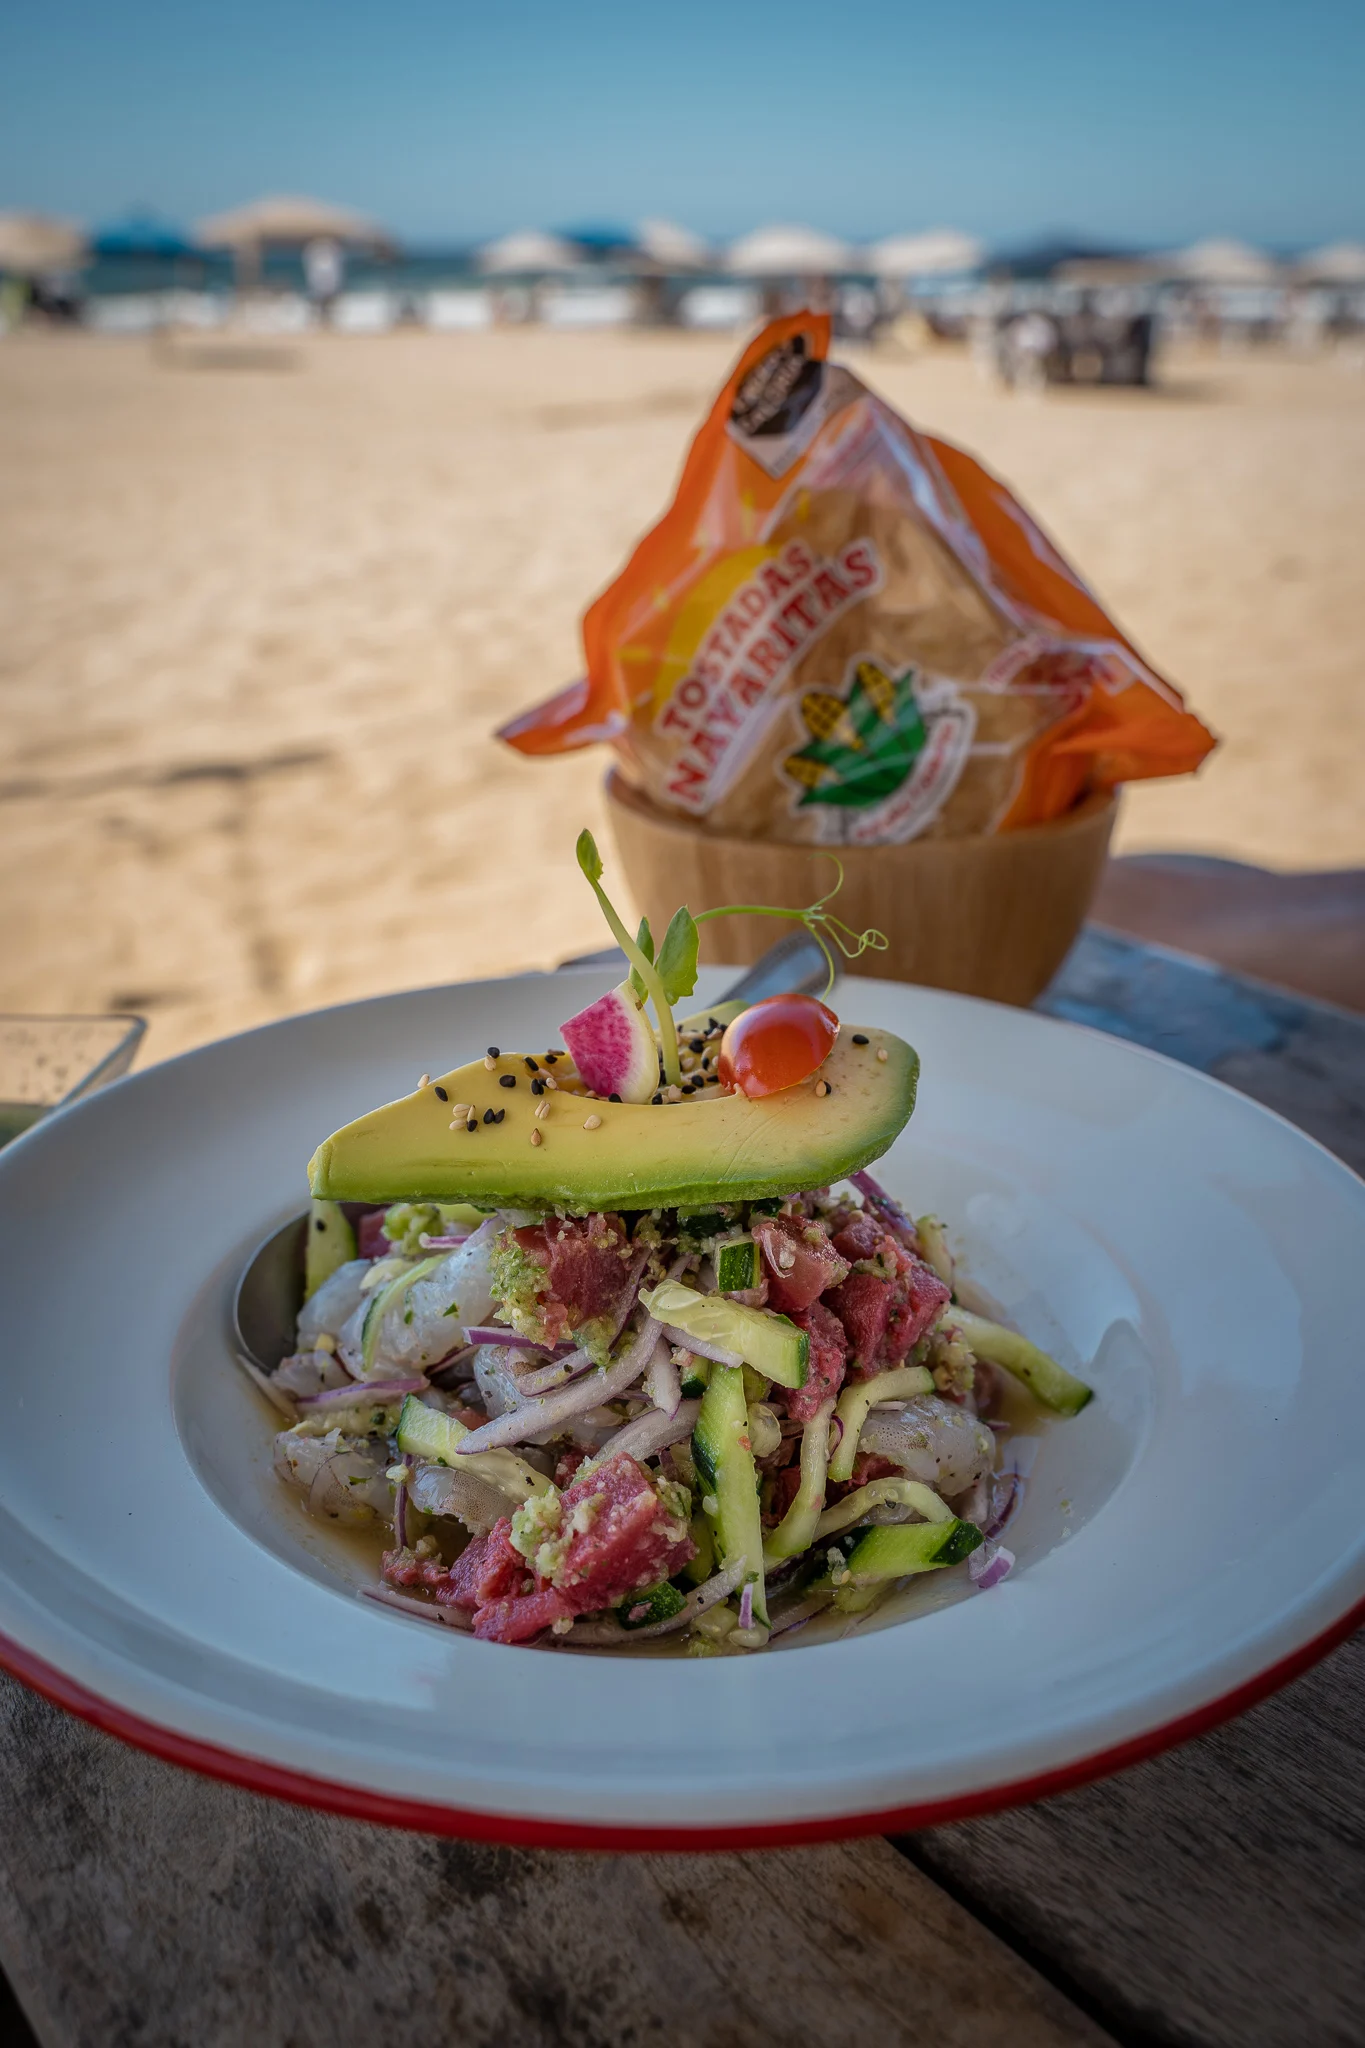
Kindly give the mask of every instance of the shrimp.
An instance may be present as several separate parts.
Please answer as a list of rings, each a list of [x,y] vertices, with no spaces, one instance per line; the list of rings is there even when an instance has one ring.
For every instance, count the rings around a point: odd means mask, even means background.
[[[991,1431],[965,1410],[934,1395],[920,1395],[902,1404],[871,1410],[858,1439],[859,1450],[883,1455],[902,1468],[908,1476],[929,1485],[948,1497],[964,1493],[993,1468],[995,1445]]]

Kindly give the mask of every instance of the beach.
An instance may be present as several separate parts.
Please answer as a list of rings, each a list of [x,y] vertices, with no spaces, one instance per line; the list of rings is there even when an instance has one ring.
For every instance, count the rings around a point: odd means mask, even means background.
[[[1,1009],[27,1011],[141,1010],[151,1021],[144,1061],[273,1017],[398,988],[548,966],[608,940],[571,853],[580,826],[603,827],[601,751],[530,763],[490,739],[492,725],[579,672],[578,616],[666,502],[685,448],[733,354],[732,339],[656,333],[574,334],[533,330],[461,335],[318,336],[252,349],[32,333],[0,342],[0,588],[6,763],[0,785]],[[1181,355],[1165,362],[1157,391],[1010,396],[982,384],[962,351],[845,352],[859,372],[913,420],[969,447],[1014,486],[1151,660],[1225,740],[1200,777],[1131,789],[1120,816],[1119,850],[1181,847],[1294,869],[1365,863],[1362,546],[1365,542],[1365,371],[1349,357]]]

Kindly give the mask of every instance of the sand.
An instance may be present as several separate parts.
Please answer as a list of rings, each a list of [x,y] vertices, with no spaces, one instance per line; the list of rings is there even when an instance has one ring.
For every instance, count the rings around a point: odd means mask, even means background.
[[[685,445],[732,353],[724,339],[526,333],[321,339],[228,361],[212,351],[174,358],[143,340],[25,335],[0,343],[0,655],[7,760],[0,789],[0,1009],[145,1011],[150,1059],[271,1017],[384,990],[551,964],[606,939],[570,854],[580,824],[601,825],[600,754],[529,764],[489,740],[492,723],[576,673],[578,614],[665,502]],[[1011,396],[985,388],[959,351],[858,358],[858,367],[910,416],[971,446],[1031,504],[1144,649],[1226,739],[1199,780],[1147,785],[1128,794],[1120,847],[1192,847],[1293,869],[1365,861],[1362,543],[1365,539],[1365,375],[1349,360],[1185,358],[1171,363],[1158,393]]]

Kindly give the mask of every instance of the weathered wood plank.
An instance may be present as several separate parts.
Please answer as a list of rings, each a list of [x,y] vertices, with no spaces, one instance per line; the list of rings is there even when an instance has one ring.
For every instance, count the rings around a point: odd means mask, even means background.
[[[1061,1977],[1081,1986],[1120,2027],[1152,2041],[1225,2048],[1355,2048],[1365,2035],[1365,1777],[1362,1769],[1360,1704],[1365,1692],[1365,1636],[1358,1637],[1277,1697],[1209,1736],[1113,1780],[1038,1806],[920,1835],[904,1846],[920,1866],[951,1881],[958,1895],[1008,1926]],[[1044,1002],[1052,1011],[1132,1036],[1227,1080],[1307,1128],[1356,1168],[1365,1168],[1365,1020],[1269,990],[1175,955],[1089,930]]]
[[[941,2048],[1099,2048],[1109,2038],[884,1842],[739,1856],[606,1856],[515,1851],[402,1834],[306,1812],[210,1783],[128,1750],[3,1679],[0,1698],[6,1768],[0,1776],[0,1951],[45,2048],[236,2048],[248,2041],[308,2048],[382,2039],[387,2048],[552,2048],[741,2048],[767,2041],[820,2048],[935,2042]]]

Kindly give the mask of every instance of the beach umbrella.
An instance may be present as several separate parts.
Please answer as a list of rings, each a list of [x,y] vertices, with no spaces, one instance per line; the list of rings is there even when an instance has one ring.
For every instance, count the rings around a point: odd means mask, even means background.
[[[1365,283],[1365,244],[1346,241],[1326,246],[1303,256],[1294,266],[1294,274],[1297,280],[1307,283],[1319,283],[1333,285],[1357,285]]]
[[[327,239],[380,252],[392,250],[392,239],[377,223],[351,210],[306,197],[294,196],[271,196],[197,222],[194,237],[201,247],[230,249],[237,253],[257,251],[269,246],[293,248],[317,239]]]
[[[82,262],[87,247],[85,233],[72,223],[45,215],[14,212],[0,214],[0,272],[30,277],[70,270]]]
[[[858,270],[859,264],[851,247],[836,238],[805,226],[775,225],[759,228],[731,245],[724,261],[729,272],[746,277],[826,277]]]
[[[196,254],[194,247],[177,228],[147,210],[135,209],[123,218],[96,231],[92,245],[95,254],[102,257],[180,258]]]
[[[579,249],[562,237],[533,229],[512,232],[485,245],[477,252],[478,267],[487,275],[506,275],[570,271],[580,268],[583,259]]]
[[[1281,275],[1277,265],[1261,251],[1246,243],[1230,239],[1215,238],[1199,242],[1164,259],[1163,267],[1168,274],[1202,285],[1255,286],[1276,283]]]
[[[708,270],[715,262],[714,253],[705,239],[684,227],[664,220],[650,219],[640,223],[634,240],[637,250],[663,273],[672,273]]]
[[[978,239],[962,232],[946,228],[927,231],[919,234],[895,236],[878,242],[867,251],[868,266],[877,277],[896,279],[935,275],[961,274],[979,269],[985,260],[985,247]]]

